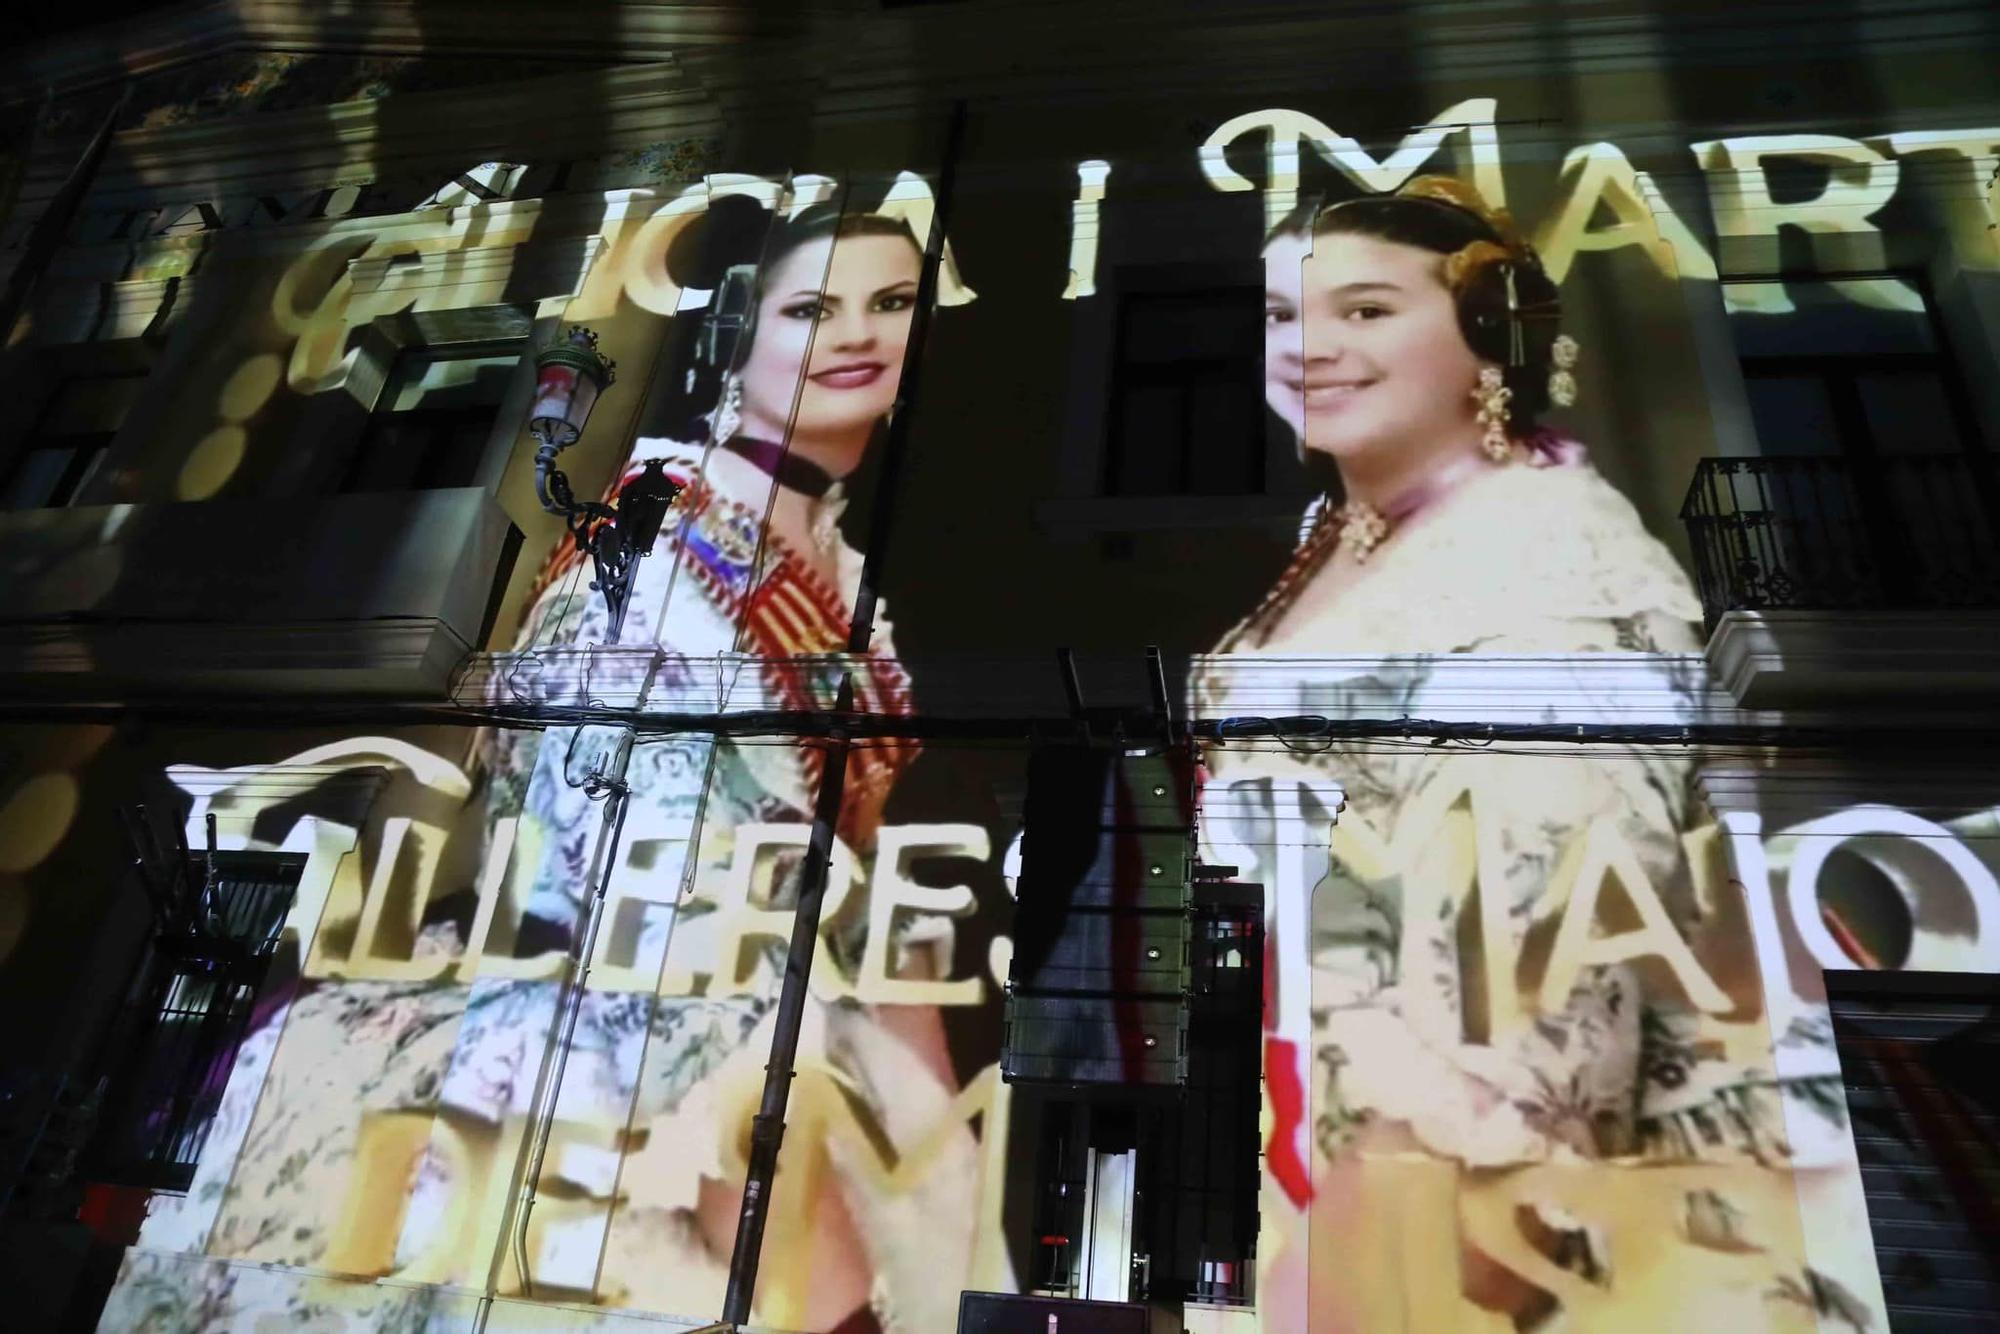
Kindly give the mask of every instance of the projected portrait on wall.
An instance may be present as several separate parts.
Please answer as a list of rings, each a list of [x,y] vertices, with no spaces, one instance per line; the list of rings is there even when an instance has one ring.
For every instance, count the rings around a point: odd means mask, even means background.
[[[1689,582],[1665,547],[1647,533],[1634,507],[1598,474],[1584,445],[1543,422],[1550,408],[1571,403],[1577,391],[1578,344],[1561,330],[1561,302],[1555,286],[1508,216],[1453,177],[1417,177],[1393,194],[1298,209],[1275,228],[1266,243],[1266,399],[1327,483],[1293,561],[1249,616],[1219,644],[1217,652],[1347,654],[1466,652],[1554,653],[1693,649],[1700,610]]]
[[[781,660],[842,652],[848,643],[863,557],[842,525],[850,480],[878,444],[899,387],[923,254],[907,223],[888,216],[821,205],[772,224],[766,214],[713,224],[740,234],[710,242],[710,251],[748,253],[756,262],[726,264],[692,341],[692,365],[672,367],[654,392],[668,402],[660,421],[670,433],[639,437],[617,484],[631,483],[654,460],[681,490],[660,550],[641,564],[619,644],[658,646],[665,654],[655,688],[685,687],[720,654],[743,653],[760,662],[775,707],[809,711],[832,702],[831,670]],[[583,588],[585,558],[567,539],[552,556],[519,637],[522,649],[610,644],[605,602]],[[858,706],[869,712],[906,713],[909,696],[883,608],[876,606],[865,670],[853,674]],[[877,821],[897,764],[880,751],[859,751],[842,832],[852,837]],[[816,787],[816,752],[797,751],[757,780],[766,797],[808,820]],[[531,686],[539,702],[584,704],[594,678],[549,672]]]
[[[816,205],[790,216],[716,209],[703,242],[715,269],[708,308],[690,313],[689,361],[670,365],[652,388],[662,407],[629,453],[620,486],[657,460],[682,492],[656,553],[642,565],[623,627],[613,641],[601,599],[582,588],[583,557],[568,543],[556,553],[523,625],[522,647],[572,649],[570,660],[598,645],[645,646],[654,690],[710,689],[721,655],[740,654],[773,707],[804,712],[831,707],[841,669],[824,658],[847,651],[864,559],[842,516],[899,391],[924,254],[908,222],[882,213]],[[644,738],[632,753],[627,838],[660,840],[672,850],[620,875],[625,892],[649,901],[632,950],[636,966],[664,976],[650,1022],[643,997],[590,995],[584,1014],[608,1031],[648,1021],[643,1087],[624,1069],[612,1077],[645,1139],[625,1171],[629,1197],[609,1217],[600,1297],[623,1305],[717,1307],[740,1209],[741,1169],[728,1166],[768,1054],[784,933],[743,926],[794,904],[827,751],[787,739]],[[916,931],[871,912],[862,880],[876,860],[883,805],[915,744],[857,744],[849,754],[831,888],[800,1064],[806,1108],[824,1070],[857,1095],[848,1110],[885,1141],[897,1116],[931,1121],[960,1091],[935,1006],[879,1003],[865,982],[830,1004],[831,978],[856,978],[893,956],[896,983],[939,981],[951,971],[950,937]],[[945,1316],[923,1274],[963,1275],[970,1258],[978,1166],[976,1137],[963,1125],[936,1143],[927,1167],[892,1188],[834,1146],[807,1146],[785,1160],[775,1198],[774,1235],[810,1234],[809,1266],[768,1265],[758,1299],[767,1320],[826,1329],[893,1302],[905,1329]],[[497,814],[513,802],[540,856],[520,929],[563,944],[583,912],[598,809],[567,771],[564,728],[532,748],[501,744],[495,757]],[[911,706],[883,607],[874,606],[869,647],[851,676],[858,711],[895,716]],[[598,674],[543,672],[531,684],[542,703],[586,704],[613,668]],[[607,1036],[601,1045],[629,1065],[639,1049]],[[606,1103],[603,1120],[624,1125],[626,1108]]]
[[[1593,1186],[1622,1218],[1643,1210],[1616,1164],[1753,1162],[1780,1133],[1780,1097],[1762,1024],[1716,1025],[1718,1015],[1756,1013],[1757,978],[1740,960],[1703,953],[1718,916],[1688,830],[1691,752],[1604,747],[1563,755],[1524,747],[1487,753],[1359,741],[1305,748],[1230,743],[1210,750],[1207,837],[1218,860],[1250,866],[1273,889],[1276,977],[1266,1064],[1273,1111],[1268,1172],[1308,1234],[1272,1237],[1263,1315],[1284,1328],[1456,1328],[1479,1308],[1534,1329],[1604,1280],[1606,1224],[1566,1211],[1567,1187],[1541,1182],[1534,1200],[1501,1202],[1494,1174],[1563,1164],[1559,1181]],[[1563,331],[1559,291],[1509,218],[1455,178],[1418,177],[1394,193],[1295,211],[1267,239],[1267,399],[1326,482],[1289,567],[1192,676],[1196,712],[1209,718],[1389,710],[1423,718],[1442,655],[1515,655],[1575,712],[1590,707],[1564,660],[1576,655],[1697,651],[1700,607],[1681,567],[1575,441],[1546,420],[1578,392],[1578,347]],[[1799,1248],[1769,1235],[1788,1226],[1779,1179],[1750,1175],[1721,1186],[1717,1209],[1758,1222],[1769,1284]],[[1705,1250],[1660,1244],[1643,1274],[1629,1264],[1608,1299],[1642,1310],[1655,1283],[1698,1272]],[[1426,1258],[1381,1240],[1419,1235],[1436,1241]],[[1412,1280],[1412,1265],[1457,1276],[1456,1285]],[[1643,1224],[1672,1236],[1671,1208]],[[1428,1289],[1432,1309],[1411,1309],[1411,1293]],[[1284,844],[1307,844],[1288,874]]]

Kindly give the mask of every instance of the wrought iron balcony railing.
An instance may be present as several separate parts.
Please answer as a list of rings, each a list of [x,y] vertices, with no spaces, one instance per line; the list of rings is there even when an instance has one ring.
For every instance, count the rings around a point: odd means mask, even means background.
[[[1710,630],[1730,610],[2000,608],[2000,461],[1991,455],[1962,453],[1861,459],[1823,456],[1776,456],[1703,459],[1680,512],[1692,545],[1697,583]]]

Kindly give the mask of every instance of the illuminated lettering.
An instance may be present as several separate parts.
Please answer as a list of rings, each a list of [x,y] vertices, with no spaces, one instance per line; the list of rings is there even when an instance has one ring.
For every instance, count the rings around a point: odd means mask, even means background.
[[[2000,127],[1962,130],[1930,130],[1890,134],[1872,142],[1886,143],[1890,150],[1904,157],[1933,152],[1950,155],[1949,180],[1939,180],[1928,171],[1922,175],[1944,207],[1956,241],[1963,253],[1994,255],[1996,248],[1996,225],[2000,225],[2000,171],[1994,164],[2000,156]],[[1961,200],[1978,200],[1979,207],[1951,206]]]
[[[488,161],[460,173],[410,208],[412,212],[497,201],[509,197],[526,169],[522,164]]]
[[[461,1113],[396,1109],[363,1111],[358,1120],[351,1169],[328,1240],[324,1267],[335,1273],[413,1283],[460,1283],[483,1280],[488,1262],[508,1230],[513,1201],[504,1183],[517,1146],[528,1129],[526,1118],[510,1115],[498,1126]],[[613,1128],[560,1119],[549,1124],[547,1154],[529,1230],[530,1277],[547,1284],[561,1281],[564,1257],[550,1243],[558,1230],[581,1221],[602,1233],[607,1205],[602,1192],[589,1190],[600,1173],[589,1170],[617,1133]],[[428,1155],[446,1192],[440,1210],[419,1216],[410,1209],[411,1186]],[[524,1290],[510,1246],[500,1291],[510,1293]],[[399,1268],[397,1255],[409,1256]]]
[[[1502,871],[1505,864],[1497,820],[1478,818],[1495,803],[1479,794],[1487,770],[1477,765],[1461,765],[1423,790],[1401,813],[1393,844],[1385,848],[1358,819],[1336,825],[1335,844],[1347,850],[1343,859],[1353,871],[1372,866],[1378,875],[1392,867],[1404,884],[1401,976],[1425,976],[1435,964],[1425,956],[1435,939],[1418,925],[1440,921],[1447,904],[1462,904],[1474,894],[1478,904],[1487,1020],[1483,1032],[1465,1031],[1466,1015],[1440,1011],[1429,1016],[1432,1023],[1459,1039],[1484,1043],[1523,1022],[1514,973],[1523,931],[1510,920],[1508,891]],[[1446,996],[1418,990],[1405,997],[1406,1009],[1447,1001]],[[1467,960],[1459,959],[1460,995],[1467,995]]]
[[[1273,227],[1297,206],[1300,140],[1311,138],[1327,139],[1337,137],[1322,121],[1303,113],[1281,109],[1255,111],[1233,117],[1214,130],[1199,150],[1200,170],[1213,188],[1226,192],[1251,191],[1256,184],[1230,166],[1225,155],[1229,145],[1247,134],[1266,133],[1265,228]]]
[[[477,903],[464,954],[458,962],[456,971],[459,979],[468,982],[480,972],[496,909],[501,899],[505,877],[510,866],[520,820],[512,815],[495,821],[478,884]]]
[[[1781,226],[1795,226],[1815,236],[1838,239],[1845,267],[1879,268],[1887,265],[1880,230],[1871,220],[1895,193],[1900,173],[1898,162],[1864,143],[1831,135],[1797,134],[1719,140],[1691,145],[1706,175],[1719,241],[1741,251],[1750,263],[1769,273],[1779,267],[1778,237]],[[1771,158],[1788,158],[1828,167],[1828,182],[1820,194],[1808,200],[1780,204],[1771,194],[1764,163]],[[1899,310],[1922,311],[1921,298],[1901,280],[1850,279],[1831,281],[1834,287],[1859,304]],[[1777,286],[1761,284],[1751,289],[1724,292],[1731,308],[1783,314],[1794,307]]]
[[[920,851],[935,855],[964,855],[984,862],[991,854],[990,839],[985,829],[974,824],[884,828],[879,835],[869,899],[869,921],[858,991],[863,1001],[882,1004],[977,1005],[983,997],[983,982],[976,976],[955,981],[901,979],[892,975],[892,947],[897,911],[907,909],[949,919],[971,914],[977,903],[970,886],[924,887],[905,877],[902,869],[905,858]],[[949,967],[951,950],[940,950],[945,967]]]
[[[1261,110],[1233,117],[1215,130],[1199,149],[1200,169],[1213,188],[1227,192],[1255,190],[1255,184],[1228,164],[1225,150],[1238,139],[1253,133],[1266,133],[1265,225],[1268,230],[1297,206],[1301,142],[1310,143],[1319,157],[1371,192],[1390,192],[1415,175],[1453,133],[1464,132],[1469,142],[1472,183],[1496,209],[1505,205],[1505,190],[1494,123],[1496,99],[1478,98],[1457,103],[1405,137],[1386,159],[1378,162],[1356,141],[1337,132],[1313,116],[1286,109]]]
[[[1078,164],[1078,196],[1072,207],[1068,279],[1061,298],[1068,300],[1094,295],[1099,235],[1099,213],[1111,169],[1109,162],[1092,160]]]
[[[895,1195],[909,1192],[992,1106],[1000,1083],[998,1063],[988,1066],[947,1100],[944,1089],[932,1084],[931,1100],[941,1105],[933,1116],[899,1145],[868,1111],[870,1099],[847,1076],[823,1063],[801,1062],[794,1082],[788,1119],[793,1127],[813,1126],[820,1138],[842,1140],[853,1152],[853,1165],[860,1177],[879,1193]],[[747,1173],[746,1149],[761,1087],[761,1071],[746,1064],[717,1096],[722,1111],[717,1144],[725,1177],[739,1182]],[[641,1198],[635,1185],[633,1198]]]
[[[597,269],[605,275],[602,282],[588,281],[579,297],[582,307],[572,303],[570,318],[600,317],[577,313],[615,309],[615,294],[621,281],[624,295],[641,308],[659,315],[672,315],[680,306],[681,287],[667,270],[666,260],[674,238],[716,199],[732,195],[747,195],[775,212],[782,206],[783,183],[757,176],[719,172],[687,187],[635,227],[628,227],[623,217],[607,217],[605,229],[610,252]]]
[[[1563,903],[1563,914],[1538,999],[1544,1013],[1562,1011],[1583,967],[1604,966],[1650,956],[1663,960],[1694,1007],[1711,1014],[1729,1013],[1734,1005],[1702,967],[1668,915],[1633,849],[1608,817],[1592,821],[1581,838],[1566,851],[1549,885],[1549,901]],[[1599,900],[1606,882],[1615,879],[1641,921],[1637,928],[1602,937],[1594,935]]]
[[[360,352],[346,347],[352,283],[347,264],[370,246],[372,239],[347,236],[321,242],[290,266],[281,277],[273,294],[272,312],[281,329],[295,337],[287,363],[286,382],[293,392],[306,396],[341,386]]]
[[[796,912],[752,906],[753,881],[758,867],[770,864],[762,854],[768,849],[805,848],[810,840],[811,826],[796,823],[776,824],[751,823],[737,827],[735,855],[720,879],[718,901],[720,930],[708,996],[762,995],[770,989],[770,974],[754,959],[746,972],[744,963],[745,945],[773,941],[781,947],[788,945]],[[855,855],[836,836],[830,853],[826,894],[822,907],[823,930],[836,919],[856,877]],[[845,980],[827,976],[839,972],[821,960],[812,972],[816,992],[826,996],[828,988],[836,994],[845,988]],[[768,881],[761,902],[769,903]]]
[[[350,962],[374,979],[432,981],[443,977],[451,962],[445,958],[418,960],[414,958],[416,938],[431,887],[435,884],[445,830],[396,815],[385,822],[373,874],[364,901]],[[405,874],[403,851],[407,844],[414,850],[415,865]]]
[[[1537,246],[1550,277],[1558,283],[1566,276],[1577,253],[1639,246],[1663,275],[1714,281],[1718,275],[1712,258],[1658,192],[1648,174],[1636,172],[1620,150],[1607,142],[1573,148],[1561,167],[1561,204],[1538,236]],[[1601,207],[1608,208],[1616,221],[1595,230],[1589,224]]]
[[[1356,141],[1338,134],[1312,143],[1319,155],[1365,189],[1377,193],[1393,191],[1410,179],[1442,146],[1449,134],[1463,132],[1468,139],[1471,181],[1493,208],[1505,208],[1506,194],[1494,121],[1497,103],[1493,98],[1473,98],[1453,105],[1404,138],[1388,158],[1378,163]]]
[[[202,201],[189,204],[168,215],[166,220],[150,233],[156,237],[190,234],[221,230],[224,224],[220,211],[210,202]]]
[[[899,173],[877,210],[882,215],[901,219],[907,224],[920,245],[929,243],[936,205],[929,183],[917,173],[904,171]],[[965,284],[948,237],[941,244],[937,284],[937,305],[954,306],[969,304],[978,294]]]
[[[324,1263],[331,1272],[376,1278],[393,1272],[408,1190],[423,1157],[434,1148],[457,1182],[465,1183],[458,1195],[484,1189],[486,1173],[471,1170],[471,1154],[453,1124],[421,1110],[364,1113],[357,1130],[346,1194],[328,1240]],[[456,1226],[439,1227],[435,1241],[404,1272],[416,1281],[440,1281],[448,1276],[462,1240]]]
[[[590,975],[591,990],[611,992],[652,991],[659,983],[659,957],[643,957],[639,949],[649,920],[661,916],[670,926],[681,892],[681,868],[689,841],[685,833],[677,837],[655,838],[627,837],[618,865],[607,881],[603,917]],[[669,853],[665,866],[659,862],[662,851]]]
[[[224,220],[228,227],[246,227],[307,221],[320,217],[334,194],[332,186],[288,196],[274,194],[250,197],[239,202],[237,206],[225,211]]]
[[[1857,840],[1869,840],[1848,848],[1881,871],[1885,883],[1904,895],[1913,924],[1908,959],[1884,962],[1914,970],[1992,970],[2000,941],[2000,880],[1950,829],[1920,816],[1883,806],[1858,806],[1788,829],[1785,835],[1799,840],[1787,876],[1784,896],[1792,927],[1816,963],[1824,969],[1852,969],[1859,966],[1835,940],[1821,911],[1817,888],[1827,861],[1834,851]],[[1971,930],[1940,930],[1931,916],[1969,925]],[[1932,901],[1943,895],[1955,900],[1944,912]]]

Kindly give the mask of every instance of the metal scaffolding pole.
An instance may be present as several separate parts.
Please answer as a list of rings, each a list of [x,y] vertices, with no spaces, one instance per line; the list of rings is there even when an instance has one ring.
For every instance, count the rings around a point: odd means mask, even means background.
[[[844,793],[845,769],[852,744],[844,734],[837,734],[824,750],[821,780],[786,958],[771,1050],[759,1109],[753,1121],[746,1179],[723,1307],[724,1321],[737,1327],[749,1321],[788,1099],[829,870],[832,847]],[[843,713],[852,707],[852,678],[843,677],[836,709]]]

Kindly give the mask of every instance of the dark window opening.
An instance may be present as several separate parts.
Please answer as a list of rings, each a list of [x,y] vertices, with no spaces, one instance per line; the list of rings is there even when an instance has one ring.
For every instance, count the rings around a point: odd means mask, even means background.
[[[1761,450],[1768,454],[1842,455],[1864,458],[1956,452],[1979,445],[1962,382],[1950,359],[1925,288],[1914,279],[1889,275],[1845,279],[1765,280],[1728,283],[1732,324]],[[1871,293],[1876,305],[1857,299]]]
[[[1807,596],[1837,604],[1932,599],[1970,606],[1991,598],[1991,542],[2000,504],[1964,385],[1921,280],[1907,275],[1730,282],[1731,320],[1761,454],[1775,459],[1754,478],[1763,491],[1754,508],[1771,516],[1743,538],[1766,544],[1758,564],[1784,573],[1784,597],[1803,579],[1816,583]]]
[[[71,378],[60,382],[44,406],[30,435],[10,464],[0,485],[0,509],[17,510],[64,507],[71,503],[96,471],[145,381],[144,375],[113,375]]]
[[[1178,291],[1129,293],[1120,298],[1103,485],[1112,496],[1208,496],[1258,494],[1265,490],[1265,428],[1262,374],[1263,303],[1261,290],[1247,286]]]
[[[504,393],[520,359],[522,343],[508,341],[441,349],[417,348],[404,352],[396,362],[339,489],[344,492],[410,491],[474,485]]]

